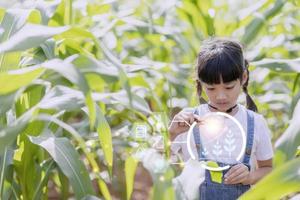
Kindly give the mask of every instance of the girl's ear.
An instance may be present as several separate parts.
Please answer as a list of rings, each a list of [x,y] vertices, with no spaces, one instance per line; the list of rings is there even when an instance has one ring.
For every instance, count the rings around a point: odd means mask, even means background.
[[[242,80],[242,85],[243,85],[247,82],[248,78],[248,75],[246,69],[243,73]]]

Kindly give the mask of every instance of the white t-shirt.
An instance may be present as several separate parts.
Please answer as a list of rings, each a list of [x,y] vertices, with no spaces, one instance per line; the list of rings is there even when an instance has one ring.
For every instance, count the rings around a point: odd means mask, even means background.
[[[250,160],[251,169],[256,168],[256,160],[267,160],[273,158],[273,150],[270,137],[270,131],[264,118],[261,114],[254,113],[254,138],[253,143]],[[171,145],[171,150],[174,155],[180,153],[184,161],[187,161],[190,157],[187,147],[187,131],[177,136]],[[247,132],[247,109],[242,105],[238,104],[238,110],[233,117],[239,121],[246,134]],[[196,108],[198,109],[198,113],[201,117],[210,112],[207,104],[203,104]],[[192,135],[191,140],[191,148],[195,156],[198,157],[197,151],[195,145],[194,137]],[[183,110],[187,112],[191,112],[195,109],[185,109]],[[242,162],[244,156],[239,160]]]

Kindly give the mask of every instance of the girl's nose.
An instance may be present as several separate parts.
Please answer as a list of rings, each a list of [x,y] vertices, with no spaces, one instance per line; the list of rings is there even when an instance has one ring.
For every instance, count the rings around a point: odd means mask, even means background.
[[[216,97],[217,100],[225,100],[226,98],[226,96],[224,92],[219,92]]]

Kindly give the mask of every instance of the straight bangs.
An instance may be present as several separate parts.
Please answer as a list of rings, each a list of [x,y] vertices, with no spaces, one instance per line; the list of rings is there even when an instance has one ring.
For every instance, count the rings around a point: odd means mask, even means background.
[[[206,61],[203,66],[199,69],[198,74],[199,79],[207,84],[220,84],[222,79],[223,83],[227,83],[238,79],[242,79],[243,70],[242,72],[240,65],[239,67],[240,60],[235,62],[228,54],[223,53],[211,58]]]

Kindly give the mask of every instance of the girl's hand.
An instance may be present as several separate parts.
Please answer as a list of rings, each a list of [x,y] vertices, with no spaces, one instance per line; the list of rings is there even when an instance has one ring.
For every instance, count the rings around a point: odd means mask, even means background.
[[[235,165],[224,175],[225,179],[224,183],[227,184],[236,184],[240,183],[245,184],[243,185],[249,184],[250,174],[249,170],[247,166],[241,163],[236,165]]]
[[[200,122],[201,120],[200,116],[197,115],[189,112],[185,112],[183,111],[181,112],[180,112],[176,115],[174,117],[168,129],[169,132],[171,136],[171,141],[178,135],[181,133],[188,131],[190,127],[194,121]]]

